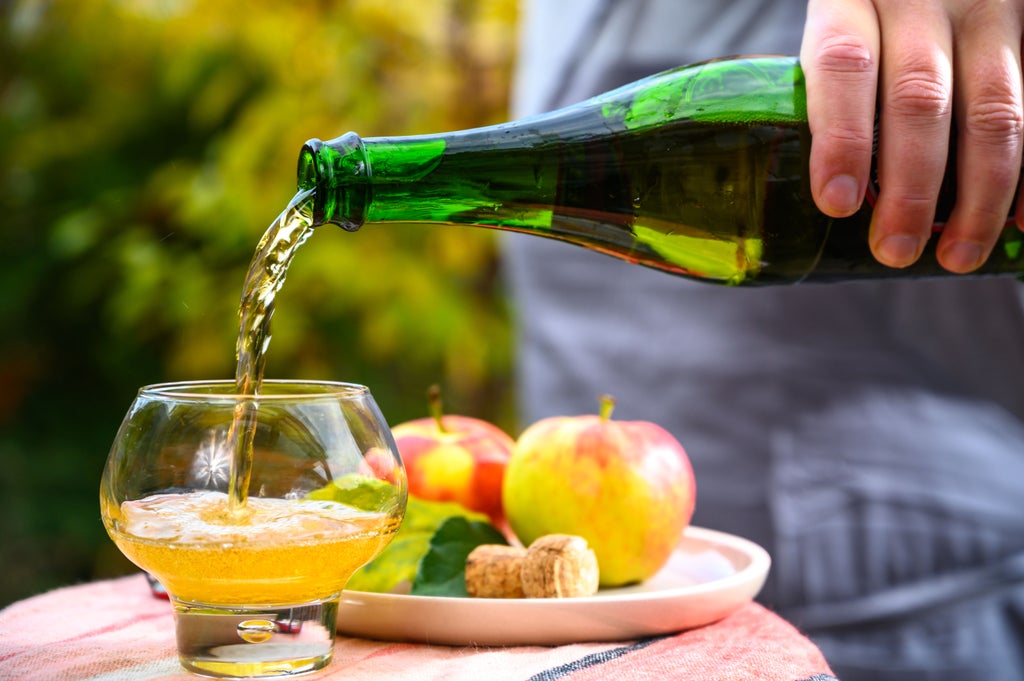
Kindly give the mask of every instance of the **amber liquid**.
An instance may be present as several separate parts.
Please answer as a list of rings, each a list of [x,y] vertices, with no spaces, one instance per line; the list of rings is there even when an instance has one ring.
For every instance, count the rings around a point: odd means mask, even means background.
[[[340,593],[353,573],[381,551],[401,522],[386,513],[362,511],[337,502],[257,497],[247,500],[244,517],[229,511],[229,498],[224,492],[203,492],[159,494],[122,503],[118,508],[103,508],[109,534],[126,557],[157,577],[173,601],[179,659],[185,668],[206,677],[259,678],[306,673],[326,666],[331,660]]]
[[[354,571],[374,557],[397,528],[397,522],[384,513],[361,511],[337,502],[256,498],[247,500],[247,518],[241,522],[228,513],[228,496],[217,492],[196,492],[184,494],[163,494],[121,504],[120,510],[107,510],[113,520],[112,535],[119,549],[135,564],[157,576],[164,587],[180,601],[226,605],[281,604],[306,602],[337,596]]]
[[[265,357],[271,338],[270,328],[277,294],[284,283],[288,268],[297,250],[313,231],[311,215],[312,203],[309,192],[299,192],[265,232],[258,245],[245,279],[239,312],[239,333],[236,346],[236,392],[241,395],[257,396],[262,382],[265,364]],[[233,452],[229,484],[229,513],[240,519],[244,517],[253,458],[253,440],[255,435],[258,400],[254,399],[241,402],[237,405],[229,439]]]

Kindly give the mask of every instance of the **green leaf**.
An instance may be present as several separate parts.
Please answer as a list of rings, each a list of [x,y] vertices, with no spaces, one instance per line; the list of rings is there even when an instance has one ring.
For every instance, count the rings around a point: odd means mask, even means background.
[[[486,520],[485,515],[469,511],[457,504],[426,501],[410,496],[403,521],[394,539],[375,559],[357,571],[349,581],[346,588],[355,591],[390,592],[405,584],[412,584],[417,574],[421,561],[430,548],[431,540],[446,520],[457,517],[475,521]]]
[[[507,544],[505,537],[489,522],[457,517],[448,518],[436,532],[430,542],[429,549],[420,562],[411,587],[412,595],[455,597],[466,597],[465,565],[468,555],[478,546],[485,544]]]
[[[391,499],[398,497],[398,491],[394,484],[374,478],[357,474],[349,474],[334,479],[324,487],[307,494],[307,499],[333,501],[346,504],[360,510],[369,511],[377,511],[387,508]]]

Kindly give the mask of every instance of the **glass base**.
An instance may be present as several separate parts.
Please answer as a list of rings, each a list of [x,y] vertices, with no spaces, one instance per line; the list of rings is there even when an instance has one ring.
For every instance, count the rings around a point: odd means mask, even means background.
[[[307,674],[323,668],[331,661],[339,599],[296,605],[270,606],[215,606],[178,601],[172,597],[175,613],[176,635],[180,661],[187,671],[203,676],[231,679],[266,679]]]

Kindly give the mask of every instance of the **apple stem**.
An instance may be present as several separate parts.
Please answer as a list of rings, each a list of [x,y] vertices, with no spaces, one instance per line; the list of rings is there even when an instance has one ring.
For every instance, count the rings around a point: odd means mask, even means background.
[[[615,406],[615,399],[610,395],[606,394],[599,397],[600,407],[599,414],[601,421],[609,421]]]
[[[430,413],[436,422],[440,433],[447,433],[448,431],[443,423],[443,415],[442,392],[440,386],[435,384],[429,387],[427,396]]]

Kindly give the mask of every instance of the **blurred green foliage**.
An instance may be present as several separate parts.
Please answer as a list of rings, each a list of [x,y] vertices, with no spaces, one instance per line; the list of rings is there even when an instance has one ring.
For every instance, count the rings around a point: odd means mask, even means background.
[[[296,156],[306,138],[331,138],[352,129],[366,136],[411,134],[471,127],[503,120],[514,46],[515,0],[342,0],[305,3],[229,0],[209,4],[185,0],[12,0],[0,3],[0,407],[0,605],[61,584],[117,574],[131,569],[102,532],[97,501],[99,474],[120,420],[139,385],[161,381],[233,376],[238,297],[246,268],[260,235],[294,195]],[[322,227],[298,253],[277,305],[267,377],[327,378],[367,383],[392,423],[427,414],[425,391],[432,382],[445,386],[447,408],[513,427],[508,313],[497,275],[493,234],[483,230],[388,226],[348,234],[332,227]]]

